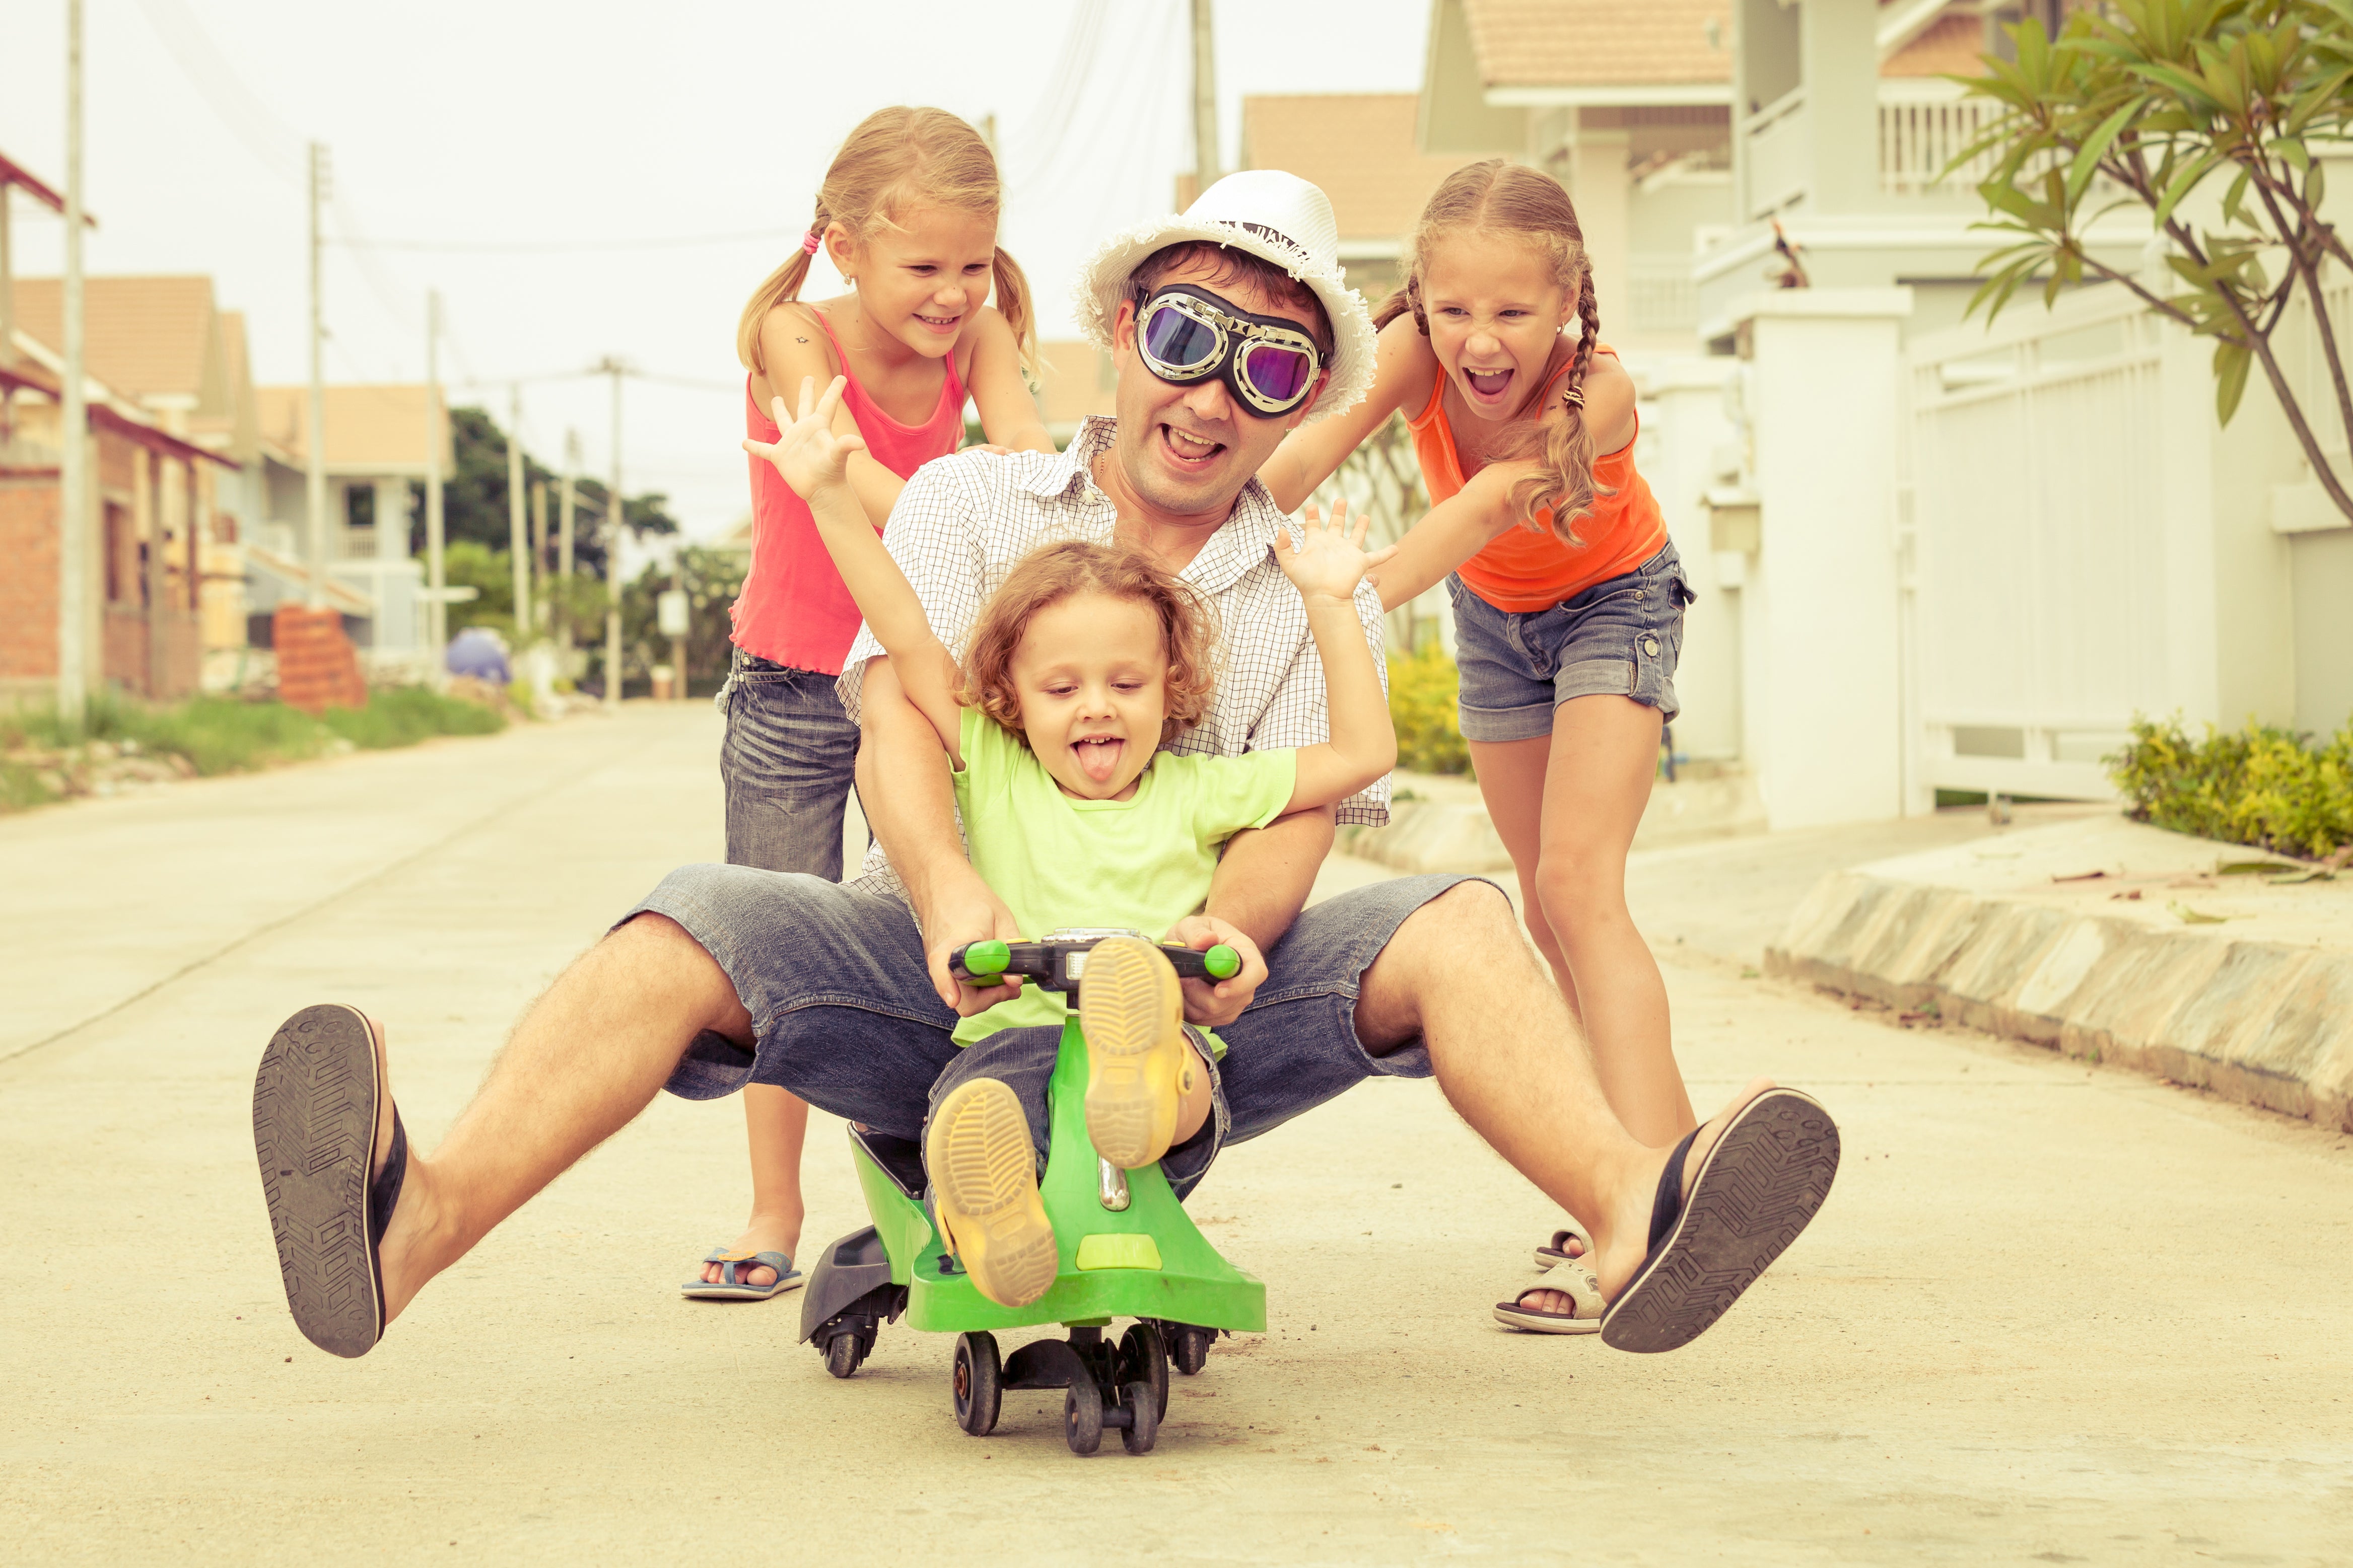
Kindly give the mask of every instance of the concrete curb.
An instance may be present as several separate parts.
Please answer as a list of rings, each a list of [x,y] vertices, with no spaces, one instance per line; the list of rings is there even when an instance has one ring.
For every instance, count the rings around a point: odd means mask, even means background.
[[[1514,864],[1493,826],[1475,783],[1467,779],[1402,773],[1397,777],[1415,796],[1394,802],[1387,826],[1342,828],[1335,843],[1339,851],[1409,873],[1510,871]],[[1762,832],[1767,826],[1763,807],[1752,779],[1737,773],[1655,784],[1630,847],[1641,850]]]
[[[2130,919],[2087,914],[1861,870],[1826,876],[1793,913],[1780,942],[1766,950],[1766,972],[1907,1008],[1935,1003],[1943,1017],[2095,1061],[2119,1063],[2325,1125],[2353,1132],[2353,952],[2226,937],[2199,928],[2167,931]]]

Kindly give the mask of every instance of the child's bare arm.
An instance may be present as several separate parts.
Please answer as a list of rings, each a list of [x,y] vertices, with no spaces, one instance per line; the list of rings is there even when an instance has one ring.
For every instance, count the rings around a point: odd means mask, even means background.
[[[1007,449],[1052,453],[1057,449],[1040,417],[1020,373],[1018,343],[1008,323],[995,309],[983,309],[972,325],[975,340],[966,381],[987,440],[992,446]]]
[[[1284,812],[1333,804],[1353,795],[1391,771],[1397,755],[1394,729],[1377,670],[1353,599],[1356,588],[1367,571],[1391,557],[1394,546],[1367,554],[1362,548],[1370,520],[1361,518],[1351,530],[1345,500],[1335,505],[1329,524],[1322,522],[1314,507],[1308,507],[1297,540],[1285,536],[1275,545],[1279,562],[1305,601],[1311,633],[1324,668],[1332,740],[1297,751],[1295,787]]]
[[[955,695],[959,682],[955,663],[933,630],[915,592],[872,528],[845,474],[849,458],[865,446],[860,436],[840,434],[833,421],[847,381],[837,376],[820,398],[812,377],[802,380],[797,418],[778,396],[773,405],[780,437],[774,445],[745,439],[744,450],[771,462],[791,488],[808,503],[817,529],[861,614],[889,656],[906,697],[929,719],[951,757],[961,765],[958,743],[962,711]]]

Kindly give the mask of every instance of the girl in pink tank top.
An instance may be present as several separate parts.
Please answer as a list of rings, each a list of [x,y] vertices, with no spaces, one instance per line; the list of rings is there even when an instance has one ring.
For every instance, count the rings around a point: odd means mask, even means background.
[[[876,112],[852,132],[829,167],[803,244],[750,298],[739,324],[737,352],[746,368],[745,435],[767,442],[778,436],[767,412],[777,395],[795,397],[804,378],[849,380],[838,430],[861,437],[867,450],[850,459],[849,481],[871,522],[881,530],[904,481],[923,464],[958,448],[968,395],[993,445],[1053,452],[1023,375],[1033,356],[1026,279],[995,240],[1001,196],[993,155],[974,128],[940,109],[892,108]],[[860,618],[803,503],[765,462],[749,466],[754,526],[752,566],[732,613],[735,666],[719,702],[728,720],[721,759],[729,863],[840,879],[845,808],[860,741],[833,689]],[[798,1171],[807,1109],[783,1089],[755,1082],[744,1095],[754,1187],[751,1221],[733,1244],[713,1248],[682,1293],[706,1299],[765,1299],[803,1282],[792,1262],[805,1215]],[[797,299],[814,254],[822,247],[850,290],[818,304]]]

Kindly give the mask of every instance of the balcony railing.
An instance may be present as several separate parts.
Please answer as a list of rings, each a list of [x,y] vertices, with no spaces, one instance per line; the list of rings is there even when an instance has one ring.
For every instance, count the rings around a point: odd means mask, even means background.
[[[1877,106],[1879,187],[1886,195],[1906,198],[1938,195],[1963,195],[1994,166],[1994,156],[1983,153],[1946,175],[1953,160],[2002,112],[2002,106],[1991,100],[1964,97],[1957,83],[1900,79],[1880,83]],[[1745,121],[1746,219],[1753,220],[1781,211],[1805,195],[1811,187],[1815,153],[1805,89],[1793,90]]]

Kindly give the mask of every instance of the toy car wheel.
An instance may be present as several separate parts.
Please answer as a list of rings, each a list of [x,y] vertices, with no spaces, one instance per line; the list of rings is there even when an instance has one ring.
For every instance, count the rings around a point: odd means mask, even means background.
[[[855,1374],[864,1358],[864,1347],[860,1336],[853,1330],[846,1330],[834,1335],[827,1343],[825,1353],[827,1370],[835,1377],[846,1379]]]
[[[991,1334],[985,1332],[960,1333],[955,1345],[953,1373],[953,1391],[955,1416],[961,1428],[976,1437],[989,1435],[998,1419],[1001,1398],[1001,1363],[998,1346]]]
[[[1065,1410],[1066,1440],[1072,1453],[1084,1457],[1094,1454],[1100,1447],[1103,1426],[1102,1395],[1091,1380],[1083,1379],[1070,1385],[1066,1394]]]
[[[1157,1401],[1165,1399],[1165,1390],[1156,1395],[1149,1384],[1140,1381],[1126,1384],[1126,1400],[1132,1415],[1131,1425],[1121,1433],[1124,1448],[1133,1456],[1150,1452],[1155,1442],[1161,1411]]]
[[[1123,1383],[1140,1382],[1148,1384],[1153,1391],[1155,1420],[1166,1416],[1169,1385],[1168,1359],[1158,1330],[1148,1322],[1139,1322],[1130,1327],[1121,1338],[1118,1375]]]
[[[1197,1374],[1205,1365],[1212,1335],[1208,1330],[1188,1326],[1178,1330],[1172,1352],[1172,1358],[1176,1370],[1187,1376]]]

